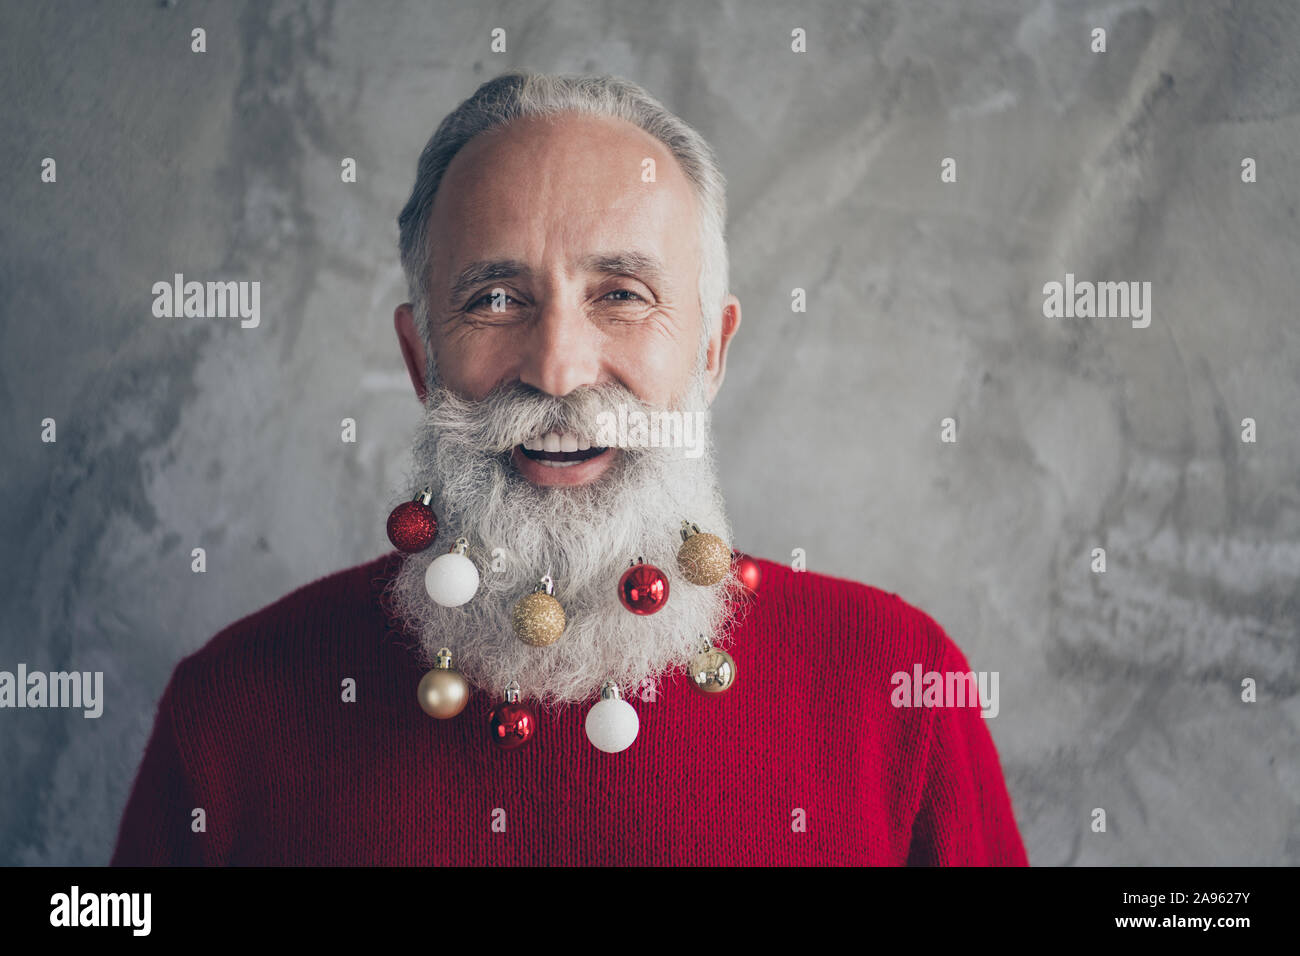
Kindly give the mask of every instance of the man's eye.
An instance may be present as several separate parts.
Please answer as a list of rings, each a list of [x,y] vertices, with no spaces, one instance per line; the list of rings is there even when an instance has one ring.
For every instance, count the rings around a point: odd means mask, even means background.
[[[486,293],[468,304],[467,308],[472,309],[477,309],[481,305],[491,308],[495,300],[499,298],[503,306],[507,302],[513,302],[517,301],[513,297],[503,293],[499,295],[495,293]]]
[[[613,290],[604,297],[607,298],[610,296],[618,294],[624,294],[633,297],[632,299],[617,299],[613,301],[633,301],[633,299],[640,301],[645,301],[638,294],[630,290],[621,288],[619,289]]]

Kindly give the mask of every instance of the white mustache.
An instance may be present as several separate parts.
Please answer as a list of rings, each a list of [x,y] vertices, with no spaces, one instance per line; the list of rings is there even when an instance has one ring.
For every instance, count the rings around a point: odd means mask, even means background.
[[[426,427],[438,430],[440,440],[490,455],[501,454],[550,432],[567,433],[586,438],[589,446],[596,433],[598,414],[616,409],[621,404],[650,411],[655,407],[642,401],[622,386],[614,383],[581,387],[562,397],[552,396],[516,381],[498,387],[480,401],[470,401],[439,385],[426,398]]]

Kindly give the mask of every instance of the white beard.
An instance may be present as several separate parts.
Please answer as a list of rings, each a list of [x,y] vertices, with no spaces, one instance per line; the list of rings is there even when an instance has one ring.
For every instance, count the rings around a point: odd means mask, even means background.
[[[643,693],[669,671],[682,670],[707,640],[726,647],[729,601],[743,593],[734,567],[723,582],[708,588],[687,583],[676,563],[683,519],[731,543],[707,428],[702,439],[702,455],[689,459],[682,448],[621,448],[613,465],[590,486],[539,487],[524,479],[509,461],[513,447],[552,428],[596,437],[596,415],[625,403],[630,410],[654,411],[619,385],[588,386],[559,399],[517,382],[497,389],[481,402],[471,402],[440,386],[428,392],[425,417],[414,444],[414,488],[431,487],[440,529],[436,545],[404,559],[386,594],[390,609],[419,643],[413,648],[431,667],[441,646],[451,649],[455,665],[476,688],[499,700],[511,679],[519,682],[522,697],[548,707],[596,698],[605,680],[619,681],[625,696]],[[469,539],[468,555],[480,570],[480,587],[469,603],[451,609],[434,603],[425,589],[425,569],[461,535]],[[511,610],[548,573],[568,621],[561,637],[549,647],[531,647],[514,635]],[[660,568],[669,578],[669,601],[653,615],[635,615],[623,607],[616,592],[620,577],[636,557]],[[698,370],[680,410],[708,412],[704,380]]]

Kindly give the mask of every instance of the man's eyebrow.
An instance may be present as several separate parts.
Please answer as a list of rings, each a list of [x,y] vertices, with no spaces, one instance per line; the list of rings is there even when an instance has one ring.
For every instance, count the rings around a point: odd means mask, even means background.
[[[666,267],[657,256],[636,251],[620,251],[616,252],[592,254],[582,259],[580,264],[584,271],[611,275],[624,274],[637,277],[650,284],[662,284],[666,275]],[[517,260],[502,259],[477,261],[469,264],[458,273],[451,285],[448,297],[449,303],[454,305],[464,296],[485,283],[532,274],[527,265]]]
[[[650,283],[663,281],[666,275],[666,270],[662,261],[656,256],[636,251],[620,251],[611,253],[594,254],[583,259],[581,265],[587,271],[608,274],[626,274],[640,278]]]
[[[462,297],[484,283],[502,279],[506,279],[531,272],[525,264],[516,260],[502,259],[504,260],[484,260],[471,263],[459,272],[452,283],[449,294],[449,302],[454,305]]]

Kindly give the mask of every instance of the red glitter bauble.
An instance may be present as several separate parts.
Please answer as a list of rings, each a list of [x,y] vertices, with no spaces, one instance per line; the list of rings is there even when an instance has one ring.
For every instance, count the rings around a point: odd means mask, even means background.
[[[411,500],[398,505],[389,516],[387,523],[388,537],[397,550],[407,553],[414,553],[425,550],[433,543],[437,536],[438,526],[436,515],[431,507],[417,500]]]
[[[511,750],[519,748],[532,739],[536,731],[537,721],[532,709],[526,704],[517,701],[500,703],[489,715],[490,732],[493,743],[503,750]]]
[[[760,570],[756,561],[747,555],[733,550],[733,563],[743,586],[751,593],[756,593],[760,580]]]
[[[655,566],[643,563],[638,563],[628,568],[621,577],[619,584],[619,597],[624,606],[630,611],[639,615],[646,615],[654,613],[664,606],[669,596],[669,582],[664,573]]]

